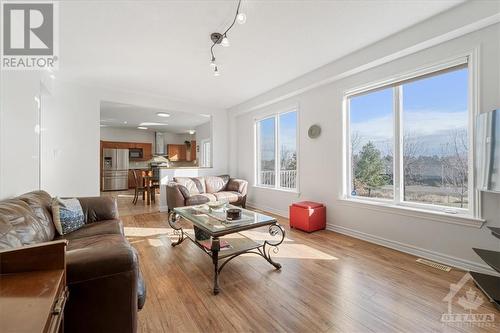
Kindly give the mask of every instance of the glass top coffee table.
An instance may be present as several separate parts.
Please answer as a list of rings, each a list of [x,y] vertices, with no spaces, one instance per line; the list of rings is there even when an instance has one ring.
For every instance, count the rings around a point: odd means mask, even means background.
[[[187,237],[202,250],[211,257],[214,267],[214,281],[213,294],[219,294],[218,278],[221,271],[228,262],[241,254],[248,253],[256,254],[261,256],[277,269],[281,269],[281,265],[271,259],[271,251],[277,254],[279,245],[284,241],[285,231],[275,218],[259,213],[226,204],[222,208],[213,209],[206,205],[187,206],[174,208],[171,212],[168,220],[170,225],[178,236],[178,240],[171,245],[176,246],[182,243]],[[266,226],[268,226],[268,231],[274,240],[257,240],[251,239],[240,232]],[[231,221],[226,218],[226,211],[230,208],[238,208],[242,210],[240,219]],[[181,217],[193,224],[193,231],[183,229],[179,221]]]

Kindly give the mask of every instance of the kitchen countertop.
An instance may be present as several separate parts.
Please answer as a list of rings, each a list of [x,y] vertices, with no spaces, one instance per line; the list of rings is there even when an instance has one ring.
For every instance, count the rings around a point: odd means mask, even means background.
[[[158,168],[163,169],[210,169],[213,167],[208,167],[190,166],[172,167],[161,166]],[[146,167],[130,167],[129,170],[149,170],[152,168]]]

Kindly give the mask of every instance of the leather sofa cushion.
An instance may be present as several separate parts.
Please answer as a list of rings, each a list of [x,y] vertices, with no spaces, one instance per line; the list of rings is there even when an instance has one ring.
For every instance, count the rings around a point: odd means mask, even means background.
[[[216,195],[208,193],[202,193],[204,194],[200,194],[194,195],[186,199],[186,205],[188,206],[193,205],[197,205],[205,203],[212,201],[217,201]]]
[[[67,280],[69,285],[116,274],[124,272],[128,272],[138,269],[138,264],[136,252],[123,235],[115,234],[106,234],[69,240],[67,247],[66,259],[67,267]]]
[[[174,181],[186,187],[190,194],[190,195],[194,195],[202,193],[204,193],[205,186],[203,180],[203,183],[199,180],[203,178],[201,177],[196,178],[184,177],[176,177],[175,176]]]
[[[31,209],[26,202],[19,199],[11,199],[0,202],[0,215],[4,223],[11,226],[12,229],[5,234],[8,235],[13,236],[15,231],[15,237],[19,240],[14,240],[14,238],[10,237],[11,243],[8,242],[8,239],[3,239],[4,243],[3,246],[18,247],[19,242],[23,245],[29,245],[53,240],[52,239],[46,230],[44,223],[39,221],[38,218]],[[6,231],[8,228],[4,228]]]
[[[34,191],[22,195],[17,198],[27,203],[40,222],[44,227],[48,240],[53,240],[56,235],[56,231],[54,226],[51,209],[51,202],[52,198],[47,192],[43,191]]]
[[[241,198],[241,194],[237,192],[231,191],[221,191],[223,192],[214,193],[214,194],[217,199],[218,200],[222,200],[227,201],[231,203],[236,202]]]
[[[118,220],[106,220],[93,223],[85,224],[83,227],[77,230],[59,237],[61,239],[65,239],[70,240],[99,235],[106,234],[115,234],[122,235],[124,234],[122,221]]]
[[[206,177],[205,178],[206,188],[206,192],[209,193],[214,193],[219,192],[225,190],[226,187],[229,180],[229,176],[228,175],[226,179],[225,176],[208,176]]]

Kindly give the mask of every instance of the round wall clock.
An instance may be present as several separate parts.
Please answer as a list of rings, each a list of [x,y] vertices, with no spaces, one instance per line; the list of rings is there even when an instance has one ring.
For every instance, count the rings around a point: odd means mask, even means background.
[[[309,138],[314,139],[319,137],[321,133],[321,127],[318,125],[312,125],[308,130],[308,134]]]

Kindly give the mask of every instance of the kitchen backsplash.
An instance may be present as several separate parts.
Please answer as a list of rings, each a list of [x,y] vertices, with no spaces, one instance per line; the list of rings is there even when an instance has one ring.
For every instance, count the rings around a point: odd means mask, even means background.
[[[180,167],[194,167],[198,166],[198,165],[197,161],[170,161],[169,163],[169,167],[173,168]],[[149,162],[147,161],[130,161],[129,164],[129,169],[138,169],[149,168]]]

